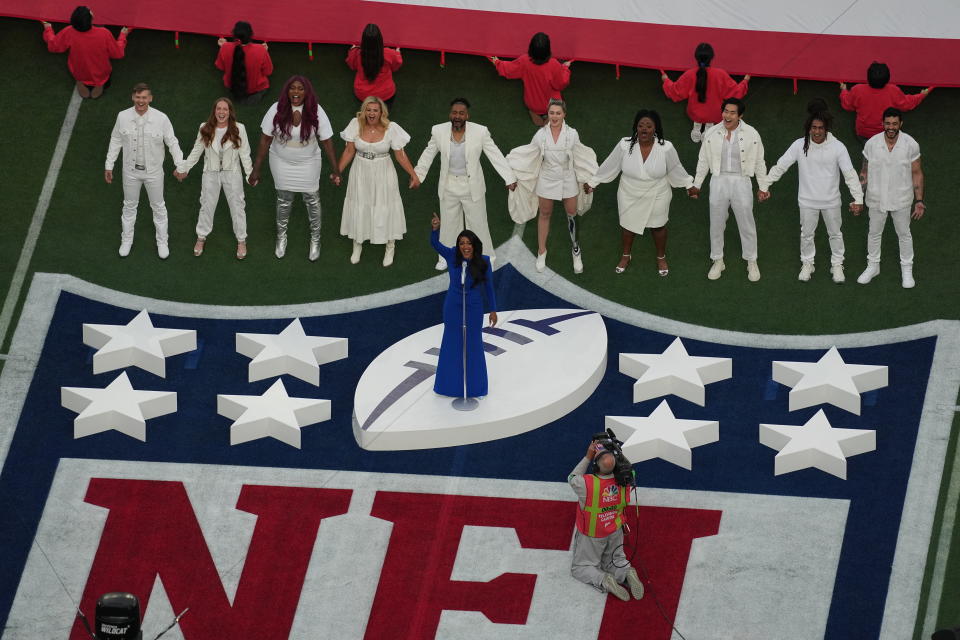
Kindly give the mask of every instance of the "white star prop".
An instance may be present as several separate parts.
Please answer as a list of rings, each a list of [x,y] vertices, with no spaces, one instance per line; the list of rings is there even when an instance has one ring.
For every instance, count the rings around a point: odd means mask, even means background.
[[[262,396],[238,395],[217,395],[218,414],[236,421],[231,426],[231,446],[266,437],[272,437],[299,449],[301,445],[300,428],[331,419],[331,402],[327,400],[289,397],[282,381],[278,379]]]
[[[141,310],[127,325],[83,324],[83,343],[99,350],[93,356],[93,372],[97,374],[131,366],[136,366],[161,377],[165,377],[165,358],[196,350],[196,330],[187,330],[155,328],[146,310]]]
[[[139,440],[146,441],[146,420],[175,412],[177,408],[177,394],[173,392],[134,390],[125,372],[123,372],[104,389],[75,387],[61,387],[61,402],[62,406],[79,414],[74,421],[74,439],[114,429]]]
[[[635,463],[655,458],[660,458],[688,470],[692,470],[692,455],[691,448],[715,442],[719,440],[719,425],[717,421],[706,421],[677,419],[670,408],[665,399],[648,417],[605,416],[605,428],[625,428],[631,431],[630,435],[626,438],[622,447],[625,456]]]
[[[876,450],[876,432],[872,430],[832,428],[821,408],[804,426],[764,424],[760,424],[759,437],[761,444],[779,450],[775,460],[775,476],[811,467],[819,469],[842,479],[846,479],[847,464],[845,458]]]
[[[860,394],[869,391],[888,386],[888,370],[886,366],[846,364],[834,345],[816,362],[773,361],[772,366],[772,380],[793,388],[789,393],[789,410],[792,411],[820,404],[828,403],[860,416],[861,402]]]
[[[316,386],[319,386],[319,365],[346,358],[348,351],[348,339],[341,338],[306,336],[298,317],[292,321],[280,334],[236,333],[236,352],[253,359],[249,364],[248,381],[252,382],[285,374],[291,375]]]
[[[637,354],[621,353],[619,359],[619,372],[638,379],[634,386],[634,403],[666,395],[673,394],[702,406],[705,404],[705,385],[730,378],[732,374],[732,359],[722,358],[689,356],[680,338],[676,338],[662,354]]]

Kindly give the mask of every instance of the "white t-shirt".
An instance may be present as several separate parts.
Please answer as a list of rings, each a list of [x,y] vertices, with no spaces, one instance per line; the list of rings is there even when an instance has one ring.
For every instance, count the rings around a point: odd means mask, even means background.
[[[884,211],[895,211],[910,207],[913,201],[912,163],[921,157],[918,143],[909,135],[901,131],[892,150],[888,150],[884,132],[877,134],[868,140],[862,152],[868,163],[867,187],[865,201],[867,207]]]

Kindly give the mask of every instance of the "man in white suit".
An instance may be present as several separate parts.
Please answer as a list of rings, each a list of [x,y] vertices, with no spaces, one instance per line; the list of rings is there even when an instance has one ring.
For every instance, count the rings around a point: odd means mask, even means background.
[[[464,98],[456,98],[451,102],[450,121],[432,127],[431,138],[416,164],[415,171],[420,181],[424,181],[436,154],[440,153],[440,172],[438,187],[442,225],[440,239],[442,244],[453,247],[459,232],[466,228],[474,232],[482,242],[484,253],[494,260],[494,249],[488,226],[485,202],[485,183],[480,161],[481,152],[485,154],[494,168],[504,180],[508,189],[515,189],[517,179],[485,126],[469,122],[469,102]],[[437,270],[446,269],[446,263],[441,256],[436,266]]]

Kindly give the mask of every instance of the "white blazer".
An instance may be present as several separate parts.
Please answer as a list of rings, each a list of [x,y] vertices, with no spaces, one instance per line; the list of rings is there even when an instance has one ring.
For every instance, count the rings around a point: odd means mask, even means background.
[[[466,126],[466,147],[467,175],[470,187],[471,197],[474,202],[481,200],[485,194],[485,183],[480,161],[481,153],[485,154],[493,167],[503,179],[506,185],[516,182],[517,178],[493,140],[485,126],[467,121]],[[432,127],[430,140],[416,163],[415,172],[420,180],[424,181],[436,154],[440,153],[440,174],[438,184],[438,194],[442,199],[448,172],[452,126],[449,121]]]
[[[227,140],[218,152],[212,145],[205,145],[199,131],[194,146],[189,155],[177,169],[180,173],[186,173],[197,163],[201,154],[204,158],[203,171],[239,171],[241,163],[245,174],[249,177],[252,170],[251,152],[245,127],[242,123],[237,122],[241,144],[238,150],[231,141]]]

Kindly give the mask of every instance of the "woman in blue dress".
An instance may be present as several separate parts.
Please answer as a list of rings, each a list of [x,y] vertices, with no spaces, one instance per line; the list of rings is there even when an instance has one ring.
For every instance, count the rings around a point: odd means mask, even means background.
[[[457,248],[447,247],[439,242],[440,219],[434,214],[432,221],[431,245],[447,263],[450,282],[443,308],[444,328],[435,380],[434,391],[441,395],[460,397],[464,395],[463,338],[463,293],[465,289],[466,316],[466,397],[475,397],[487,395],[488,384],[483,345],[482,328],[484,305],[482,291],[484,291],[490,308],[489,319],[490,327],[497,323],[496,302],[492,280],[493,270],[489,258],[482,254],[482,243],[472,231],[464,230],[457,236]]]

